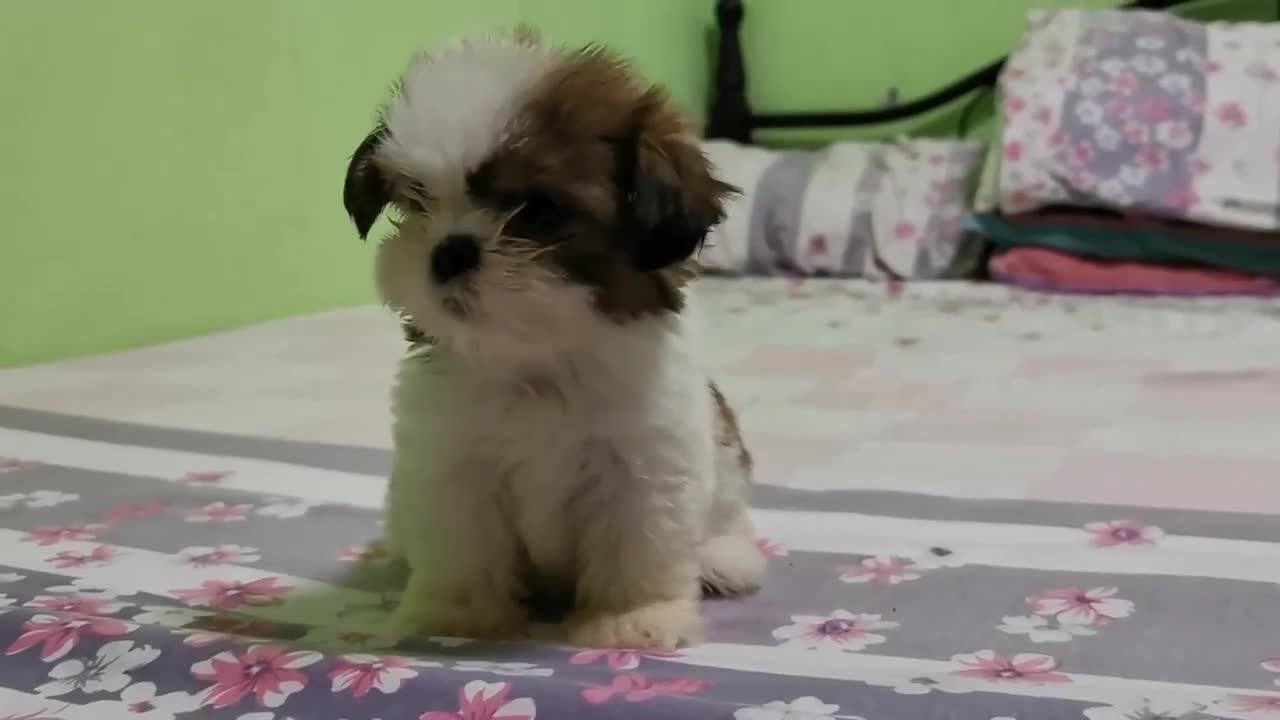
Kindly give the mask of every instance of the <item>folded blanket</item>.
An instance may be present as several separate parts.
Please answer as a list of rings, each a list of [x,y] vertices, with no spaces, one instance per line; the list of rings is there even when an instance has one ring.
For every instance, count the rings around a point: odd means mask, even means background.
[[[992,278],[1006,283],[1028,288],[1064,292],[1100,294],[1147,294],[1195,296],[1218,295],[1280,295],[1280,282],[1275,278],[1254,276],[1228,271],[1199,267],[1174,267],[1135,262],[1110,262],[1080,257],[1050,249],[1036,248],[1019,248],[994,256],[988,264]]]
[[[1280,233],[1234,229],[1097,211],[1068,209],[1048,209],[1019,215],[980,214],[970,217],[969,227],[999,248],[1039,247],[1103,259],[1169,265],[1197,264],[1255,275],[1280,275]]]
[[[1195,22],[1158,12],[1062,10],[1030,12],[1026,36],[1005,66],[999,82],[1001,122],[997,201],[1004,212],[1019,213],[1053,204],[1126,210],[1135,208],[1149,215],[1263,230],[1280,230],[1280,135],[1276,131],[1275,92],[1280,76],[1274,49],[1280,45],[1280,25],[1275,23]],[[991,204],[990,176],[981,196],[983,207]]]

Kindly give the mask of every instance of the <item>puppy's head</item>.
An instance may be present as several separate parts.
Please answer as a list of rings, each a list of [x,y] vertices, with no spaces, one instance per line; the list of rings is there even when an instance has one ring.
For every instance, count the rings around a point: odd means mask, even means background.
[[[356,148],[346,175],[344,204],[362,238],[385,210],[393,215],[394,231],[379,245],[378,282],[384,301],[409,316],[421,332],[482,352],[540,349],[555,352],[583,339],[592,328],[680,311],[693,257],[709,231],[722,217],[722,201],[733,189],[714,178],[684,119],[661,90],[638,80],[620,60],[598,47],[572,51],[542,44],[526,33],[473,41],[415,58],[404,72],[376,127]]]

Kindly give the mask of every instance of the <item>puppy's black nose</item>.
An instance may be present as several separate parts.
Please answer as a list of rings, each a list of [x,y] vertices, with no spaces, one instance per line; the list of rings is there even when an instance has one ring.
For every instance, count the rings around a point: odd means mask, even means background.
[[[450,234],[433,250],[430,260],[430,269],[432,276],[437,283],[443,284],[476,268],[480,262],[480,247],[474,235],[466,234]]]

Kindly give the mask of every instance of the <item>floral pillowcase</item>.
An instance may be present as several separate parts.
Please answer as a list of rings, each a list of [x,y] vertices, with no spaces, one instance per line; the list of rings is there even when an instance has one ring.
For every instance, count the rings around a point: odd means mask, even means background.
[[[1143,213],[1160,217],[1267,230],[1280,226],[1280,25],[1253,23],[1199,23],[1153,11],[1031,11],[1027,36],[1009,60],[1000,79],[1003,136],[998,161],[987,177],[987,203],[1011,214],[1049,205],[1068,205]]]
[[[888,143],[841,142],[814,151],[779,151],[715,140],[702,145],[721,179],[741,189],[741,194],[728,203],[726,220],[714,229],[698,259],[706,270],[728,274],[857,277],[873,279],[925,279],[955,276],[967,272],[974,256],[964,227],[984,154],[984,146],[974,142],[914,139]]]

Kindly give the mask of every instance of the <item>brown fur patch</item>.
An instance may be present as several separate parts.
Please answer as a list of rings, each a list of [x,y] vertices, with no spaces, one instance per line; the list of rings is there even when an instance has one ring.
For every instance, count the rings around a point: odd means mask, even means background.
[[[474,191],[491,199],[499,207],[517,208],[532,197],[564,214],[551,237],[516,237],[520,241],[549,246],[544,256],[563,276],[593,289],[600,311],[620,321],[636,317],[682,310],[684,288],[697,271],[692,258],[649,273],[635,269],[621,240],[623,236],[619,174],[630,170],[619,166],[618,143],[635,143],[635,170],[677,189],[681,200],[696,216],[719,220],[722,199],[732,189],[713,177],[708,161],[693,139],[692,127],[660,88],[641,82],[619,58],[595,47],[569,53],[535,86],[507,141],[473,175]],[[513,235],[520,229],[519,214],[512,220]],[[663,238],[649,238],[645,242],[662,242]]]
[[[714,382],[710,380],[708,387],[716,407],[717,415],[717,441],[721,446],[735,450],[740,464],[748,476],[753,468],[753,459],[750,452],[746,447],[734,412],[727,399]]]

